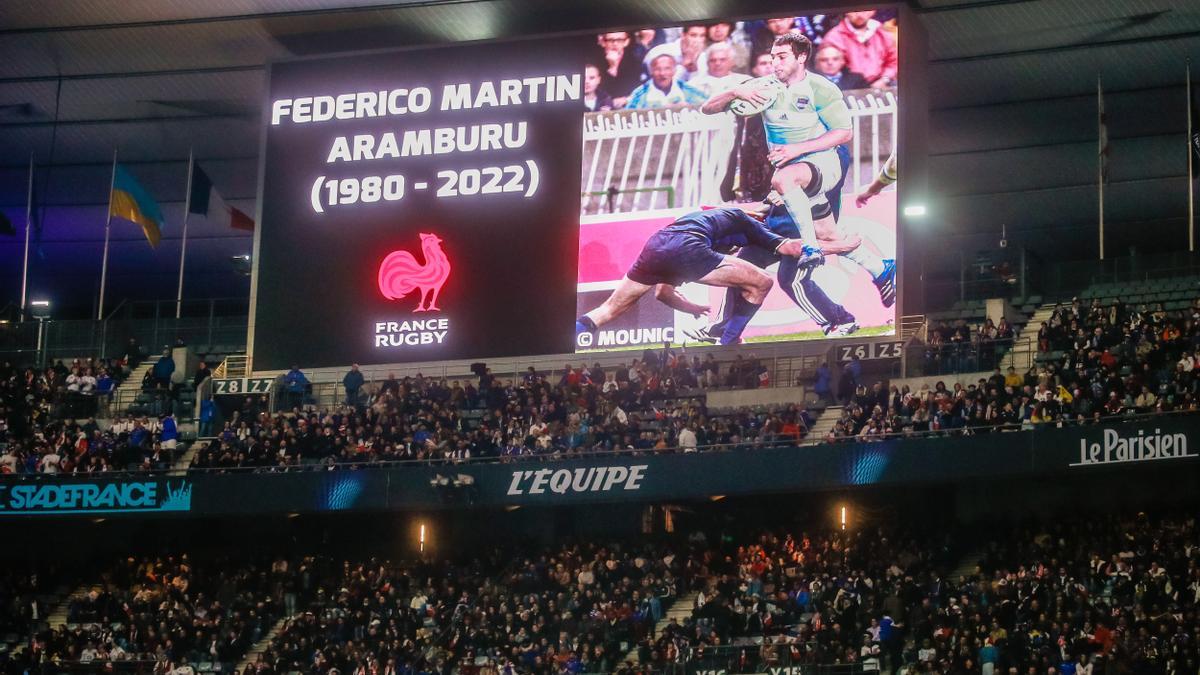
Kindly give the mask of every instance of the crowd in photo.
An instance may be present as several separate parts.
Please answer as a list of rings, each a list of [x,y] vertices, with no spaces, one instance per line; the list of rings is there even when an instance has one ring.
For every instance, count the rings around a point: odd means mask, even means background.
[[[894,10],[865,10],[836,15],[818,15],[731,22],[694,23],[672,28],[606,32],[596,36],[596,47],[589,57],[584,80],[584,102],[588,111],[657,108],[676,105],[700,105],[710,96],[732,89],[751,78],[772,75],[770,51],[776,37],[795,32],[805,35],[815,48],[809,69],[833,81],[843,90],[894,87],[898,77],[896,14]]]

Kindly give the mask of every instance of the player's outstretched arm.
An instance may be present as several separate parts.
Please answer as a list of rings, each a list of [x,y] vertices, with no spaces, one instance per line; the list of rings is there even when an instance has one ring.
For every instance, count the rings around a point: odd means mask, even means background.
[[[730,90],[713,95],[699,108],[703,114],[718,114],[725,111],[734,100],[741,99],[754,104],[760,104],[765,102],[769,99],[762,91],[753,87],[743,85]]]
[[[873,182],[862,192],[856,196],[856,206],[862,208],[872,198],[877,195],[887,186],[896,182],[897,176],[897,165],[895,152],[893,152],[886,161]]]
[[[855,197],[855,203],[858,208],[864,207],[868,201],[879,194],[885,186],[877,179]]]
[[[655,289],[655,296],[657,300],[676,310],[690,314],[695,317],[705,316],[710,311],[710,307],[690,302],[679,293],[675,286],[665,284],[658,284]]]
[[[862,241],[861,237],[857,235],[847,235],[846,237],[836,240],[819,240],[819,247],[822,253],[828,255],[834,255],[848,253],[855,250],[861,245]]]

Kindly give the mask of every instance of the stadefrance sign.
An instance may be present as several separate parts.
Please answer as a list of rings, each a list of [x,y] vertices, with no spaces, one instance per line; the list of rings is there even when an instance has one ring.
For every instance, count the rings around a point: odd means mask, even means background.
[[[0,513],[14,515],[47,515],[170,512],[186,512],[191,510],[192,487],[189,481],[179,481],[177,485],[169,481],[144,480],[106,483],[54,483],[46,482],[0,485]]]

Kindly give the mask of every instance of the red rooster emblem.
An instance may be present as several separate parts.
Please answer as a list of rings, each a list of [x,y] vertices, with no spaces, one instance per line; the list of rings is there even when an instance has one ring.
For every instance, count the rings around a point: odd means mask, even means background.
[[[390,300],[399,299],[418,289],[421,294],[420,302],[414,312],[440,311],[436,300],[449,275],[451,267],[447,257],[440,245],[442,241],[437,235],[429,233],[421,233],[422,250],[425,260],[424,265],[420,264],[412,254],[403,250],[391,252],[382,262],[378,274],[378,287],[383,296]]]

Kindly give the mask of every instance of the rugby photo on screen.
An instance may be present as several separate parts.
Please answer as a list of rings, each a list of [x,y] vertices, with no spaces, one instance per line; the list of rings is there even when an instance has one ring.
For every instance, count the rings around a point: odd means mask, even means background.
[[[594,55],[586,65],[576,333],[577,351],[629,348],[650,344],[713,344],[893,334],[896,314],[896,139],[899,135],[896,24],[892,12],[869,10],[847,13],[698,23],[672,28],[599,34]],[[717,222],[729,208],[761,215],[757,229]],[[862,34],[882,36],[869,41],[882,49],[863,50]]]

